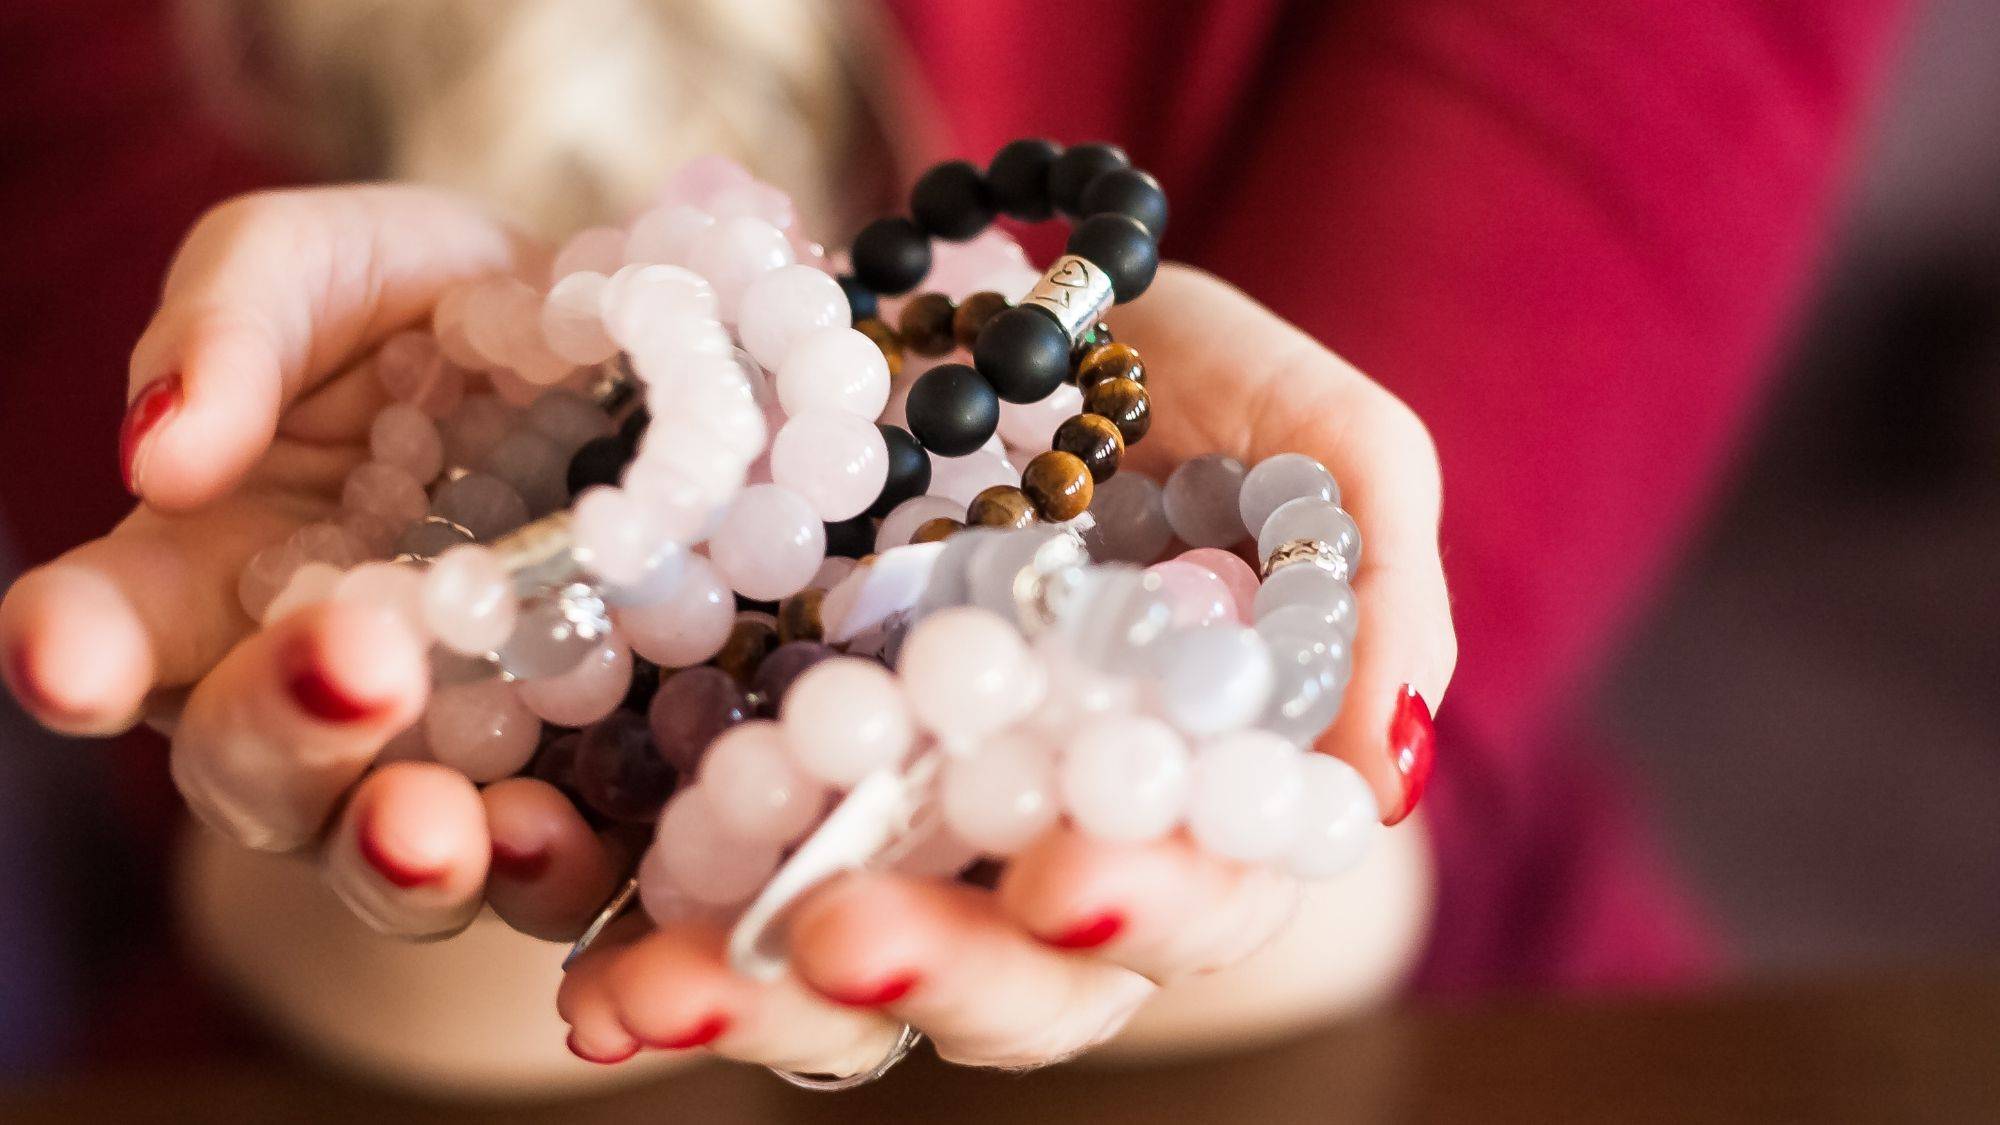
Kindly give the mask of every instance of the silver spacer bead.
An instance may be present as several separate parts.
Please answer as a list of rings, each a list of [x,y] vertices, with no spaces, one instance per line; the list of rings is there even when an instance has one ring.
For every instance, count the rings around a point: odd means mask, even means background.
[[[1082,569],[1090,560],[1080,534],[1073,528],[1064,526],[1064,533],[1051,538],[1037,549],[1029,564],[1016,574],[1013,589],[1018,621],[1030,636],[1056,625],[1063,600],[1082,580]]]
[[[1063,328],[1073,346],[1094,326],[1113,303],[1114,295],[1110,276],[1087,259],[1073,254],[1066,254],[1051,265],[1020,303],[1036,305],[1051,313]]]
[[[1279,546],[1263,564],[1261,576],[1268,578],[1276,571],[1295,564],[1308,563],[1326,569],[1342,580],[1349,580],[1349,562],[1332,544],[1316,539],[1290,540]]]

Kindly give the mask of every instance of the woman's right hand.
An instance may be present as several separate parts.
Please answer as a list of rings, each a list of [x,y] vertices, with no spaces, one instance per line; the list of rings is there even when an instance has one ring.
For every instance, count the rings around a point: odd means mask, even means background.
[[[134,351],[120,452],[126,481],[141,503],[115,530],[20,578],[0,605],[0,671],[30,714],[54,730],[103,737],[147,720],[172,736],[172,774],[189,805],[210,828],[251,849],[316,854],[327,883],[376,930],[408,937],[438,936],[463,928],[485,902],[522,931],[556,939],[573,935],[614,886],[621,862],[552,786],[521,778],[480,789],[445,766],[405,761],[370,770],[383,744],[422,715],[430,675],[419,639],[385,608],[338,602],[309,607],[260,631],[238,604],[238,576],[251,554],[336,511],[346,473],[367,458],[369,423],[386,400],[369,359],[387,336],[426,319],[444,288],[510,267],[534,251],[478,208],[444,193],[395,185],[259,193],[218,206],[191,230],[167,278],[161,305]]]

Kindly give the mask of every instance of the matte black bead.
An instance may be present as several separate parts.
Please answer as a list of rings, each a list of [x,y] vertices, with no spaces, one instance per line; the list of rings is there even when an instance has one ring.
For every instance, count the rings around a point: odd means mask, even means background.
[[[641,404],[630,414],[620,426],[618,433],[619,440],[625,444],[629,453],[634,453],[651,420],[650,411]]]
[[[972,367],[958,362],[938,365],[920,377],[911,388],[905,408],[910,431],[926,449],[941,456],[951,457],[967,455],[983,446],[996,432],[999,416],[999,400],[992,386]]]
[[[882,433],[888,453],[888,470],[882,490],[865,515],[879,518],[886,517],[897,505],[910,498],[924,494],[930,485],[932,470],[930,461],[922,446],[908,430],[895,425],[878,423],[878,430]],[[872,549],[872,532],[867,546]],[[833,553],[830,540],[829,553]]]
[[[1113,170],[1129,166],[1129,159],[1122,149],[1106,143],[1088,143],[1069,148],[1054,162],[1049,171],[1048,190],[1052,203],[1064,213],[1073,217],[1083,217],[1082,197],[1085,190],[1098,176]]]
[[[825,524],[826,552],[829,557],[859,558],[873,551],[876,531],[873,521],[864,514],[847,520]]]
[[[632,457],[632,449],[616,434],[593,439],[582,446],[572,457],[567,470],[566,483],[571,499],[593,486],[618,484],[624,469]]]
[[[1112,170],[1097,177],[1086,187],[1081,200],[1082,211],[1086,216],[1107,213],[1122,214],[1137,221],[1147,228],[1156,241],[1163,235],[1168,220],[1168,205],[1164,190],[1152,175],[1140,169],[1127,167]]]
[[[1070,371],[1070,340],[1052,315],[1037,307],[1025,305],[1007,309],[993,316],[983,328],[974,346],[974,362],[979,373],[1002,400],[1019,404],[1039,402],[1062,385]]]
[[[1136,220],[1121,214],[1099,214],[1086,219],[1075,228],[1067,242],[1067,252],[1086,258],[1110,276],[1117,303],[1127,302],[1141,295],[1152,283],[1159,264],[1159,247],[1148,230]]]
[[[851,249],[853,272],[861,283],[876,293],[894,295],[905,293],[917,286],[930,271],[932,257],[927,236],[914,222],[906,218],[892,217],[877,220],[866,227],[856,236]]]
[[[1039,223],[1052,217],[1053,207],[1049,194],[1050,170],[1063,151],[1060,146],[1046,139],[1032,138],[1013,141],[1000,149],[988,166],[986,180],[993,202],[1002,213],[1019,220]]]
[[[963,159],[938,164],[925,173],[914,185],[910,199],[910,211],[918,226],[933,236],[951,241],[965,241],[979,234],[993,221],[995,209],[988,188],[978,169]]]
[[[851,274],[841,274],[836,279],[847,299],[851,314],[851,321],[858,322],[878,315],[879,305],[876,293],[868,288]]]

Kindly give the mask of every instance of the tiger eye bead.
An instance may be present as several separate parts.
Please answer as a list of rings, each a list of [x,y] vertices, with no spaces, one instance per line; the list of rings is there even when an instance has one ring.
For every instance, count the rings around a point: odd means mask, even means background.
[[[1143,385],[1146,380],[1145,368],[1139,352],[1129,344],[1111,343],[1095,348],[1084,355],[1078,365],[1076,382],[1080,388],[1087,391],[1095,384],[1111,378],[1128,378]]]
[[[744,613],[739,615],[727,639],[712,661],[715,666],[728,674],[740,684],[747,686],[761,662],[780,642],[777,624],[770,616],[760,613]]]
[[[964,522],[948,517],[935,517],[918,526],[911,539],[912,544],[939,542],[947,538],[965,526]]]
[[[901,373],[904,356],[904,345],[900,336],[885,321],[871,317],[856,322],[853,327],[874,342],[883,355],[892,379]]]
[[[1074,348],[1076,356],[1080,358],[1101,346],[1114,342],[1114,336],[1108,324],[1101,321],[1082,335]]]
[[[994,485],[978,493],[968,507],[966,523],[970,525],[1003,528],[1024,528],[1036,522],[1035,505],[1021,488],[1010,485]]]
[[[1059,426],[1051,441],[1052,449],[1075,456],[1088,468],[1094,482],[1101,483],[1116,473],[1125,448],[1125,441],[1117,425],[1103,416],[1085,413],[1072,416]]]
[[[1102,380],[1086,391],[1084,397],[1084,412],[1107,418],[1114,424],[1128,445],[1138,443],[1150,428],[1150,398],[1144,386],[1133,380],[1121,377]]]
[[[825,633],[820,611],[827,591],[817,588],[806,588],[781,603],[778,615],[777,636],[780,643],[799,641],[820,641]]]
[[[906,349],[922,356],[940,356],[951,350],[954,344],[954,318],[956,310],[953,301],[943,293],[930,292],[918,295],[906,303],[899,318],[898,330]]]
[[[969,350],[976,342],[980,331],[993,316],[1009,307],[1009,301],[999,293],[991,291],[982,291],[968,296],[959,306],[952,320],[952,333],[958,345]]]
[[[1075,455],[1056,449],[1035,456],[1023,471],[1021,488],[1034,505],[1039,518],[1051,522],[1064,522],[1078,517],[1087,509],[1094,490],[1093,477],[1087,465]]]

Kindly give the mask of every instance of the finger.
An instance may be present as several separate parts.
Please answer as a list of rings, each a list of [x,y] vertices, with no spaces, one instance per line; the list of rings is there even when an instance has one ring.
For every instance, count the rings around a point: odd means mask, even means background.
[[[173,741],[170,762],[177,785],[198,817],[241,844],[263,850],[294,850],[316,839],[334,807],[390,737],[416,721],[425,702],[429,676],[423,652],[411,629],[389,608],[332,602],[308,608],[239,644],[193,691]]]
[[[395,762],[369,775],[356,787],[322,853],[322,875],[327,884],[364,922],[385,935],[414,938],[449,936],[463,929],[478,913],[490,852],[478,790],[461,773],[435,763]]]
[[[880,1011],[925,1031],[946,1060],[988,1066],[1037,1066],[1067,1058],[1112,1036],[1154,991],[1151,982],[1110,962],[1066,955],[1035,941],[1013,925],[990,894],[972,887],[876,874],[859,874],[836,882],[800,906],[790,929],[793,970],[804,982],[835,1001]]]
[[[550,784],[530,778],[512,778],[487,786],[481,793],[492,852],[486,898],[497,914],[517,930],[548,940],[574,940],[614,890],[621,878],[611,850],[590,828],[568,798]]]
[[[192,229],[169,272],[160,308],[135,349],[130,372],[130,406],[121,438],[121,457],[128,487],[148,502],[170,511],[193,508],[227,491],[258,460],[276,433],[281,409],[395,331],[423,317],[449,283],[507,268],[519,251],[511,235],[479,210],[447,193],[407,186],[379,185],[262,193],[238,198],[210,212]]]
[[[626,1060],[641,1050],[641,1043],[621,1022],[611,989],[609,966],[627,949],[653,932],[643,914],[629,913],[611,922],[586,951],[567,966],[555,1000],[558,1016],[571,1027],[566,1040],[571,1053],[587,1061],[609,1066]]]
[[[1231,965],[1257,950],[1290,920],[1298,898],[1297,882],[1257,865],[1238,864],[1216,857],[1181,837],[1143,843],[1118,843],[1094,839],[1066,826],[1050,832],[1007,865],[997,893],[1003,910],[1018,926],[1056,949],[1088,952],[1161,983]]]
[[[1430,767],[1429,708],[1441,701],[1456,663],[1456,643],[1438,544],[1441,486],[1435,447],[1420,420],[1399,400],[1331,352],[1234,288],[1196,270],[1164,268],[1150,298],[1119,318],[1119,331],[1144,347],[1159,371],[1147,384],[1157,419],[1152,433],[1133,452],[1132,464],[1160,475],[1186,458],[1219,450],[1251,463],[1281,452],[1306,452],[1326,465],[1342,487],[1342,501],[1361,529],[1364,548],[1353,582],[1362,627],[1355,646],[1354,672],[1340,716],[1318,747],[1342,757],[1369,779],[1387,820],[1401,819],[1419,794]]]

